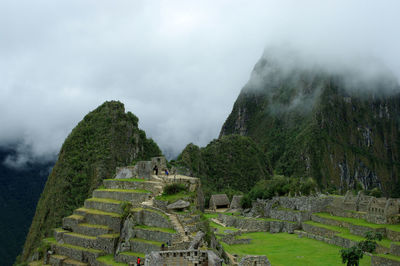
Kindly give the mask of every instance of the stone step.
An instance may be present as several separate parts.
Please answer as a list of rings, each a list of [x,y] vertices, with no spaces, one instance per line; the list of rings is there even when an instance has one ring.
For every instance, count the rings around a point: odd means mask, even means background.
[[[75,227],[80,223],[83,223],[85,220],[84,216],[76,214],[74,214],[67,217],[64,217],[62,220],[62,224],[63,224],[62,228],[64,229],[71,230]]]
[[[80,223],[82,224],[79,224],[75,227],[73,228],[73,232],[80,234],[91,236],[100,236],[98,235],[108,234],[112,232],[112,230],[110,227],[102,225],[94,224]]]
[[[165,243],[169,242],[168,241],[172,243],[173,239],[177,237],[176,235],[177,235],[176,231],[172,229],[161,228],[157,227],[141,226],[135,226],[133,229],[135,237],[142,239],[144,239],[154,241],[160,241]]]
[[[136,263],[137,261],[137,259],[139,256],[144,263],[145,255],[144,253],[128,252],[120,252],[120,253],[116,255],[115,260],[116,262],[127,263]]]
[[[110,228],[115,232],[119,233],[120,232],[121,222],[122,218],[120,214],[115,213],[111,212],[106,212],[93,209],[84,208],[80,208],[74,211],[76,212],[74,213],[84,216],[86,222],[90,224],[102,225],[106,226]]]
[[[137,190],[146,190],[152,192],[153,195],[156,195],[163,191],[163,187],[162,182],[156,181],[149,181],[142,179],[104,179],[103,183],[106,189],[125,189],[132,190],[130,189]]]
[[[117,200],[104,198],[91,198],[86,200],[85,199],[84,206],[85,208],[92,209],[96,209],[101,211],[119,213],[117,214],[122,214],[124,210],[124,207],[129,203]]]
[[[105,252],[100,250],[81,247],[82,246],[77,246],[68,244],[64,244],[54,243],[56,244],[52,244],[52,247],[55,252],[55,254],[60,255],[66,256],[74,260],[86,263],[88,263],[91,265],[95,265],[96,258],[105,254]]]
[[[166,244],[165,243],[157,241],[153,241],[137,238],[133,238],[129,240],[129,241],[131,245],[131,251],[137,253],[141,253],[148,254],[153,251],[160,251],[161,249],[162,244]]]
[[[93,191],[93,197],[96,198],[103,198],[112,199],[120,201],[127,201],[134,205],[137,205],[144,201],[148,200],[151,195],[151,191],[142,190],[138,190],[118,189],[98,189]]]

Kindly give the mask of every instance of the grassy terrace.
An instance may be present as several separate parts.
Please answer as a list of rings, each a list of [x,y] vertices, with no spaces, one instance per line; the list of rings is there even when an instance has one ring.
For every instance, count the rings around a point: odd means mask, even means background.
[[[328,213],[314,213],[314,215],[316,215],[322,218],[330,219],[343,222],[349,223],[355,225],[363,226],[373,228],[373,229],[380,228],[384,228],[389,226],[387,225],[382,225],[370,223],[364,220],[360,219],[343,217],[335,216],[331,215]],[[399,231],[400,229],[400,225],[395,227],[399,227]]]
[[[237,231],[239,230],[239,229],[232,227],[225,227],[218,224],[212,221],[210,221],[210,226],[217,229],[216,233],[219,234],[227,234],[223,232],[226,230]]]
[[[114,256],[110,254],[111,255],[102,256],[97,258],[96,260],[100,262],[107,264],[105,265],[120,266],[127,266],[128,264],[117,262],[114,260]]]
[[[145,229],[144,230],[152,231],[156,231],[168,233],[176,233],[176,231],[174,229],[168,228],[152,227],[144,225],[137,225],[133,228]]]
[[[55,244],[59,246],[65,247],[77,250],[90,252],[93,253],[103,253],[103,251],[95,249],[82,247],[81,246],[77,246],[68,244],[61,244],[56,242]]]
[[[251,233],[243,234],[242,237],[252,239],[250,244],[232,245],[222,244],[225,250],[231,254],[238,254],[240,257],[248,254],[253,255],[267,255],[272,265],[325,265],[329,266],[338,265],[342,265],[339,253],[341,248],[336,246],[327,244],[313,239],[303,238],[299,238],[295,235],[286,233],[272,234],[265,232],[261,232],[257,233]],[[371,265],[371,260],[367,255],[360,262],[361,266]]]
[[[112,180],[110,181],[115,181],[130,182],[147,182],[147,180],[136,178],[130,178],[128,179],[104,179],[104,180],[108,181]]]
[[[93,236],[84,235],[72,232],[68,232],[70,233],[66,233],[66,235],[74,236],[75,237],[87,239],[92,240],[96,240],[96,238],[97,237]]]
[[[170,220],[168,216],[162,212],[152,209],[148,208],[143,208],[140,207],[136,208],[132,208],[131,211],[134,212],[147,211],[155,213],[163,217],[168,220]]]
[[[144,258],[146,255],[147,254],[134,252],[126,251],[124,252],[119,253],[124,255],[138,257]]]
[[[97,237],[106,238],[117,238],[121,235],[119,233],[116,233],[112,234],[106,234],[100,235]]]
[[[164,242],[154,241],[138,238],[131,238],[130,241],[136,242],[140,242],[148,244],[155,245],[159,247],[161,247],[161,246],[163,243]]]
[[[141,189],[111,189],[99,188],[101,189],[96,189],[96,191],[106,191],[113,192],[130,193],[151,193],[150,191]]]
[[[306,221],[308,222],[304,222],[304,223],[323,228],[338,232],[337,236],[359,242],[360,241],[365,240],[365,238],[360,236],[355,235],[350,233],[349,228],[336,226],[327,225],[311,221]],[[391,243],[393,243],[393,242],[386,238],[385,238],[380,241],[378,241],[378,244],[388,248],[390,248]]]
[[[156,197],[156,200],[166,201],[170,202],[174,202],[180,199],[190,198],[195,195],[194,194],[194,193],[189,192],[185,191],[181,191],[181,192],[175,194],[169,195],[160,195]]]
[[[392,260],[399,261],[400,263],[400,257],[388,254],[374,254],[374,256],[377,256],[390,259]]]
[[[106,230],[111,228],[107,227],[109,226],[95,224],[82,223],[78,225],[81,226],[93,228],[104,229]]]
[[[115,199],[103,198],[89,198],[91,199],[87,199],[87,201],[91,201],[98,202],[106,203],[121,204],[123,203],[123,201],[113,200]]]
[[[106,212],[94,209],[88,209],[83,207],[76,210],[79,211],[85,212],[90,214],[101,215],[107,215],[109,216],[121,218],[121,215],[117,214],[118,213]]]

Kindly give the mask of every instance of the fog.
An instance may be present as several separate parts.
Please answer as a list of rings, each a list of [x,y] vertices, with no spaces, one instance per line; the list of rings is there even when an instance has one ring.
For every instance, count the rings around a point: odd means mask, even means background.
[[[0,146],[15,146],[19,155],[7,159],[4,163],[14,167],[22,167],[29,161],[54,159],[66,137],[83,116],[106,100],[119,100],[125,104],[125,108],[139,117],[139,126],[156,141],[169,158],[175,157],[190,141],[202,147],[217,136],[241,89],[249,79],[252,69],[267,47],[293,47],[307,58],[316,58],[333,65],[346,65],[356,73],[368,58],[376,59],[396,77],[400,78],[400,19],[398,13],[400,1],[338,1],[166,1],[22,1],[2,0],[0,4]],[[362,75],[370,76],[363,67]]]

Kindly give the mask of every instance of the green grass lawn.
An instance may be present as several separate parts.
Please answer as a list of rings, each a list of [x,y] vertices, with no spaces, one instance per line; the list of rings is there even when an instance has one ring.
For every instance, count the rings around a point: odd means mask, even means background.
[[[306,238],[299,238],[297,235],[284,233],[273,234],[264,232],[260,232],[256,233],[242,234],[243,237],[252,239],[250,244],[236,245],[228,245],[225,243],[221,242],[224,248],[227,252],[241,256],[248,254],[251,255],[266,255],[270,261],[272,265],[276,266],[281,265],[328,265],[342,265],[339,251],[341,248],[336,246],[327,244],[323,242]],[[371,259],[367,256],[365,256],[360,262],[360,266],[365,265],[371,265]]]

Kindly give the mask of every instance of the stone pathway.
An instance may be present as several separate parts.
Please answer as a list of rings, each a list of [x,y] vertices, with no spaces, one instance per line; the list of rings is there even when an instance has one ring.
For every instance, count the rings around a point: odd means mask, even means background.
[[[165,213],[169,216],[170,220],[174,226],[176,230],[182,237],[182,241],[184,242],[188,242],[189,240],[189,238],[185,233],[184,229],[182,225],[179,221],[176,215],[175,214],[167,213]]]

